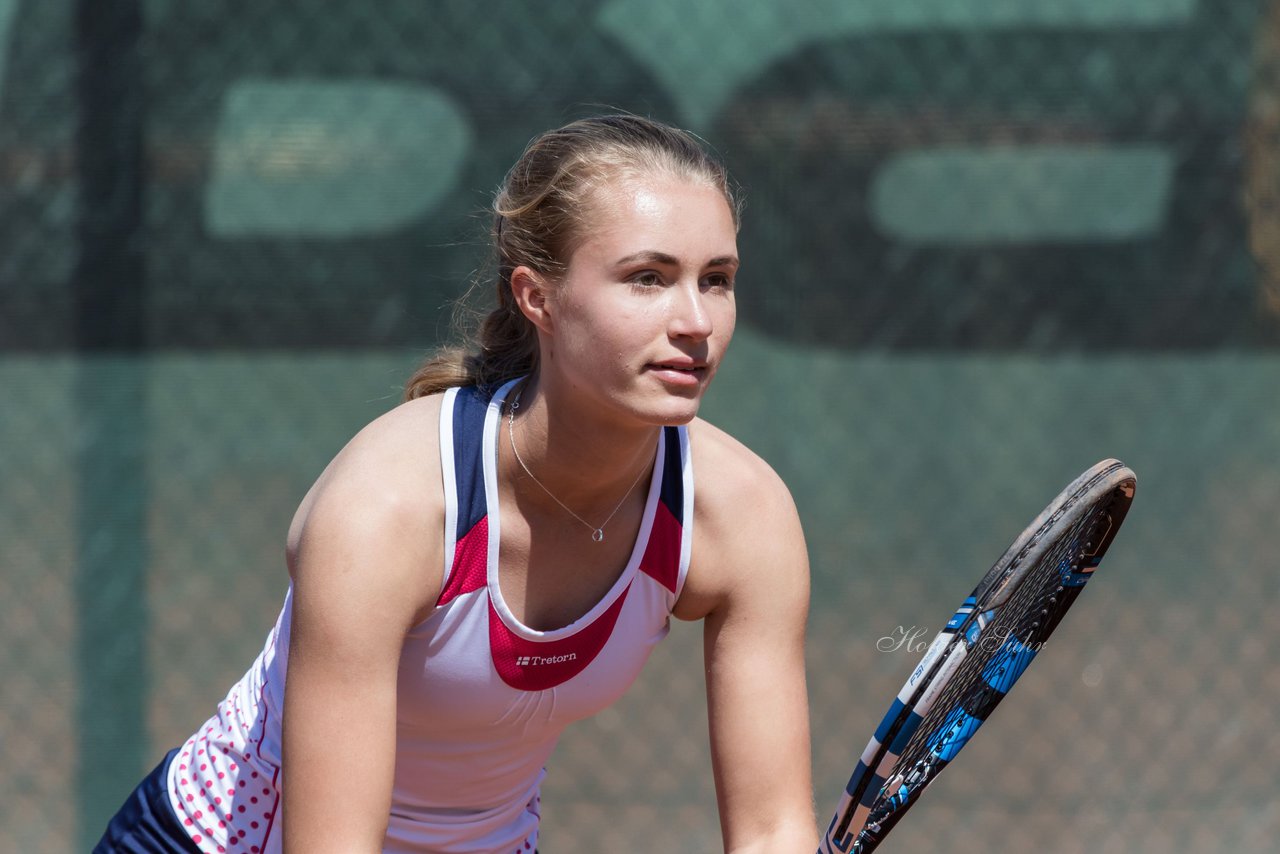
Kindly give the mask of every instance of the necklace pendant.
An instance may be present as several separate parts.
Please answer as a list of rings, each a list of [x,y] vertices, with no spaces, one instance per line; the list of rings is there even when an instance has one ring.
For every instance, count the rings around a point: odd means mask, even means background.
[[[602,542],[604,535],[602,529],[598,528],[593,531],[591,536],[593,541],[597,543]]]

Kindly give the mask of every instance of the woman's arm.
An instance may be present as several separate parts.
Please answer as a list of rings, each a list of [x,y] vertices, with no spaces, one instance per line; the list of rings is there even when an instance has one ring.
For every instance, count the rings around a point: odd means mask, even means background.
[[[712,756],[725,850],[729,852],[767,852],[771,854],[812,854],[818,843],[812,798],[809,724],[804,661],[804,637],[809,595],[808,560],[802,531],[791,496],[772,470],[730,439],[726,456],[706,454],[713,470],[695,460],[700,486],[719,471],[718,485],[698,492],[697,502],[715,502],[695,519],[695,552],[689,580],[692,595],[681,602],[705,613],[705,657]]]
[[[390,812],[396,744],[397,667],[405,634],[439,592],[438,526],[431,528],[430,486],[431,450],[422,448],[422,430],[413,430],[417,444],[410,455],[400,447],[398,422],[418,420],[399,412],[365,429],[334,461],[303,504],[290,535],[290,567],[293,578],[293,607],[283,726],[282,818],[285,852],[380,852]],[[436,562],[431,562],[431,544],[436,544]]]

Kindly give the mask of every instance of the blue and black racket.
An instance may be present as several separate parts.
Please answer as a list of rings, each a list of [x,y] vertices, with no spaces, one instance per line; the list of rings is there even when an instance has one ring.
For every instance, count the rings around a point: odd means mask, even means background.
[[[872,852],[939,773],[951,762],[1017,681],[1071,606],[1101,560],[1127,514],[1137,484],[1134,472],[1116,460],[1104,460],[1080,475],[1028,526],[984,577],[932,643],[898,695],[859,760],[819,848],[819,854]]]

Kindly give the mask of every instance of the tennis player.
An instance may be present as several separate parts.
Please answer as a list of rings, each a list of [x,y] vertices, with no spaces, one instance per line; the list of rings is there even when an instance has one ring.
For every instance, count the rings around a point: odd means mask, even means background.
[[[713,770],[725,851],[773,853],[815,851],[803,645],[809,587],[806,551],[795,508],[784,484],[759,457],[696,414],[734,332],[738,210],[724,170],[690,134],[650,120],[621,114],[578,121],[534,139],[509,174],[494,203],[497,305],[481,324],[473,348],[440,352],[411,378],[404,403],[364,428],[333,460],[303,500],[288,534],[290,587],[262,654],[200,730],[163,760],[116,816],[96,851],[300,852],[530,852],[538,845],[541,779],[563,727],[609,706],[630,686],[674,617],[703,622]]]

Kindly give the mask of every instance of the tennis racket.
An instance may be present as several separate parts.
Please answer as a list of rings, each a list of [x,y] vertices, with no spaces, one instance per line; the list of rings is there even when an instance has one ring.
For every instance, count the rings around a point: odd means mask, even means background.
[[[1117,460],[1104,460],[1080,475],[1030,524],[993,566],[936,637],[893,702],[857,764],[819,848],[819,854],[865,854],[874,850],[933,780],[953,760],[1029,665],[1096,569],[1127,513],[1137,485],[1134,473]]]

